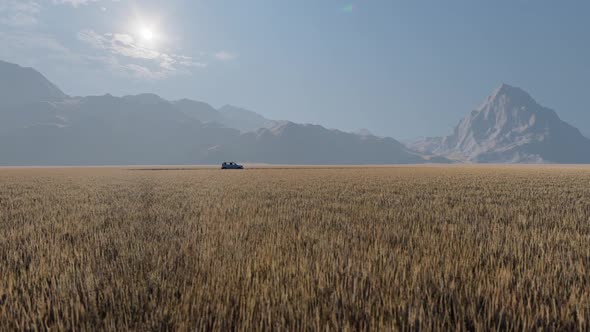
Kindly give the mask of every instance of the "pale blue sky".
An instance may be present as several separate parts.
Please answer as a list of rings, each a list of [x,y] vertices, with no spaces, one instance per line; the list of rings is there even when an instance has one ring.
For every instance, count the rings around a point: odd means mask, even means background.
[[[426,135],[448,134],[461,117],[474,108],[500,83],[505,82],[528,90],[541,104],[555,109],[563,119],[590,134],[590,110],[586,101],[590,88],[590,7],[589,1],[499,0],[495,1],[453,0],[443,1],[341,0],[170,0],[166,1],[98,0],[0,0],[0,59],[37,68],[70,95],[156,93],[168,99],[189,98],[208,102],[215,106],[232,104],[254,110],[270,118],[316,123],[345,130],[367,128],[378,134],[403,139]]]

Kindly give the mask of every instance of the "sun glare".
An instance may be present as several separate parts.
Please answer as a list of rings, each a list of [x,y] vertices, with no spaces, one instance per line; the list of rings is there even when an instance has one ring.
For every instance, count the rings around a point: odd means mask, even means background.
[[[165,31],[162,30],[163,25],[162,18],[154,15],[149,15],[138,10],[135,10],[131,18],[127,22],[126,29],[140,47],[152,49],[159,47],[165,41],[166,37]]]
[[[140,34],[143,40],[148,41],[152,41],[154,38],[154,33],[151,29],[147,28],[143,28],[142,30],[141,28]]]

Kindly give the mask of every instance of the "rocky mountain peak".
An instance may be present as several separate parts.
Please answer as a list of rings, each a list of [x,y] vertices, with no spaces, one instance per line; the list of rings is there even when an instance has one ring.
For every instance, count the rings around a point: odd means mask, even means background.
[[[464,118],[456,129],[455,134],[456,143],[461,144],[468,142],[471,146],[484,140],[496,139],[503,140],[510,140],[517,135],[526,134],[542,135],[561,121],[555,112],[538,104],[526,91],[503,83],[486,99],[480,107]]]
[[[520,88],[511,86],[504,83],[497,88],[493,92],[482,104],[478,109],[480,111],[502,111],[508,109],[535,108],[539,108],[540,106],[528,93]]]
[[[485,99],[481,106],[467,115],[458,125],[451,136],[421,140],[410,144],[410,147],[417,151],[473,162],[487,162],[514,163],[523,162],[584,163],[590,161],[590,141],[581,135],[577,129],[561,120],[554,111],[539,104],[524,90],[507,84],[502,84]]]

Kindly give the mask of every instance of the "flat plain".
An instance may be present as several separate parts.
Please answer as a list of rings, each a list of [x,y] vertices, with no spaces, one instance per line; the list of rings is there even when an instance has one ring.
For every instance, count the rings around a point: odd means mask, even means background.
[[[590,330],[590,168],[574,166],[451,166],[407,167],[275,168],[228,171],[199,168],[92,168],[0,169],[0,330],[323,330]]]

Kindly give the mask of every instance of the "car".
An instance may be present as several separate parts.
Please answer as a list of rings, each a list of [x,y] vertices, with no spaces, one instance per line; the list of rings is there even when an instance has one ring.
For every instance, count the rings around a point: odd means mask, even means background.
[[[238,164],[234,162],[223,162],[221,168],[222,169],[244,169],[243,165]]]

